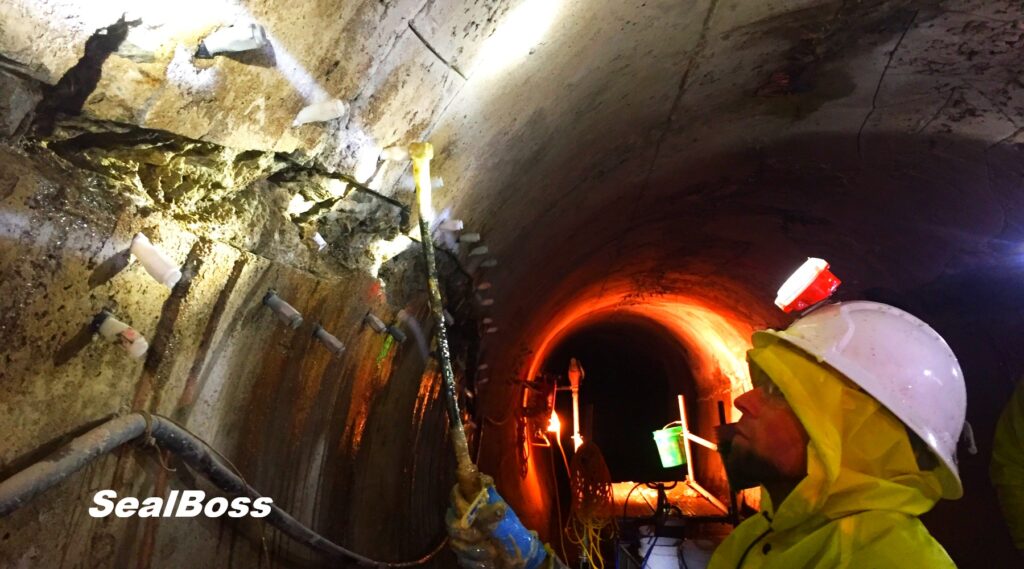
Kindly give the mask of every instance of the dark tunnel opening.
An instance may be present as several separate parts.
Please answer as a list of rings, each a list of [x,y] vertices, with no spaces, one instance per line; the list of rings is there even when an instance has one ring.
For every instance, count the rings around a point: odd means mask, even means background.
[[[695,402],[696,388],[685,349],[663,329],[651,322],[635,317],[616,317],[586,325],[570,334],[555,347],[542,368],[547,372],[564,376],[573,356],[580,361],[586,374],[580,389],[581,429],[585,440],[594,441],[603,453],[613,481],[670,481],[685,476],[685,467],[662,468],[651,433],[680,418],[675,395],[682,393],[688,403],[689,420],[695,424],[698,419]],[[573,410],[570,392],[559,392],[556,407],[563,424],[567,444],[571,444]]]

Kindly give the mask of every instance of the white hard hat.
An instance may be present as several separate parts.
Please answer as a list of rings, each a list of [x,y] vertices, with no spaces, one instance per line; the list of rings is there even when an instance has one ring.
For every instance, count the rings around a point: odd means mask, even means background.
[[[944,498],[956,499],[964,494],[957,467],[956,448],[964,424],[966,409],[966,390],[961,368],[950,347],[936,331],[913,315],[891,306],[870,301],[854,301],[826,305],[797,320],[784,331],[767,330],[763,332],[779,337],[840,372],[881,403],[924,441],[947,468],[938,468]]]

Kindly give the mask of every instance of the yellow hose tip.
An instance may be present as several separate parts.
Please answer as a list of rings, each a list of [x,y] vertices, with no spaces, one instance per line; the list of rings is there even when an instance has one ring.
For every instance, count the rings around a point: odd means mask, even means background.
[[[429,142],[414,142],[409,145],[410,157],[414,160],[430,160],[434,157],[433,147]]]

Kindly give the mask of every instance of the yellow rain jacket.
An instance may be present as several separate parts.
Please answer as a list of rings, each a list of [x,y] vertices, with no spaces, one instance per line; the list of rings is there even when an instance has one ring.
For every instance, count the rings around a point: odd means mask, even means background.
[[[990,474],[998,493],[999,501],[1016,547],[1024,552],[1024,379],[1018,385],[1009,403],[999,419],[993,444],[992,459]]]
[[[932,508],[942,495],[937,475],[919,469],[904,426],[892,414],[830,367],[823,365],[774,336],[756,332],[748,358],[753,366],[759,367],[777,385],[809,434],[807,475],[777,507],[762,487],[762,512],[742,522],[716,550],[707,569],[783,569],[834,568],[869,569],[914,568],[944,569],[956,567],[945,551],[916,517]]]

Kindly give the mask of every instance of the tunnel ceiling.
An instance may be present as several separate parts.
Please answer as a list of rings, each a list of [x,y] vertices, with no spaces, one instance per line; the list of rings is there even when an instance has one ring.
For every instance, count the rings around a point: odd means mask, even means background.
[[[343,173],[408,204],[407,164],[377,161],[381,148],[426,138],[438,148],[434,166],[446,184],[435,192],[435,207],[465,221],[466,231],[479,232],[499,266],[486,272],[495,304],[486,311],[500,330],[482,356],[514,377],[537,368],[544,347],[571,319],[624,306],[650,305],[646,316],[672,324],[693,353],[701,335],[711,333],[727,348],[697,358],[741,368],[743,339],[754,327],[783,321],[771,303],[778,283],[808,255],[830,260],[850,297],[870,292],[901,301],[925,290],[935,306],[986,274],[984,298],[1007,298],[1000,269],[1017,263],[1021,233],[1019,139],[1024,119],[1023,11],[1019,3],[958,0],[929,2],[496,0],[480,2],[404,0],[389,2],[191,0],[175,3],[0,0],[8,24],[0,28],[6,133],[23,137],[28,121],[56,123],[49,147],[73,163],[136,186],[146,208],[166,211],[193,231],[286,263],[326,273],[379,266],[384,254],[367,249],[405,229],[396,209],[362,195],[339,198],[326,174]],[[259,56],[194,59],[198,40],[222,24],[251,21],[264,25],[272,48]],[[305,104],[332,96],[351,109],[340,121],[292,127],[290,122]],[[333,244],[323,256],[300,246],[317,230]],[[712,313],[722,323],[686,325]],[[296,200],[314,209],[298,215],[289,210]]]
[[[587,294],[684,292],[725,308],[769,306],[778,283],[807,255],[820,255],[842,268],[848,287],[913,289],[947,274],[1016,259],[1018,230],[1014,159],[1022,106],[1016,83],[1021,72],[1019,10],[1001,3],[820,3],[666,2],[605,5],[591,12],[569,2],[550,36],[498,87],[467,85],[452,107],[483,105],[486,121],[474,116],[443,120],[434,138],[446,150],[441,169],[452,181],[454,208],[480,226],[506,262],[495,281],[513,289],[499,309],[507,321],[524,312],[547,314]],[[774,318],[763,311],[746,319]]]
[[[100,68],[98,83],[82,104],[83,117],[156,129],[241,150],[276,152],[356,176],[401,197],[402,165],[386,164],[374,175],[379,148],[427,137],[440,151],[435,165],[447,183],[434,200],[481,234],[500,262],[492,277],[507,338],[532,336],[518,326],[548,312],[583,291],[685,291],[755,321],[774,318],[767,308],[776,284],[804,255],[817,254],[831,259],[854,287],[914,287],[950,272],[1003,260],[1016,229],[1016,197],[1009,193],[1021,114],[1021,8],[1011,2],[872,2],[612,1],[374,2],[195,2],[170,9],[159,4],[106,3],[80,10],[75,2],[3,0],[11,23],[0,32],[5,67],[50,85],[83,62],[81,49],[90,35],[126,14],[141,21]],[[264,25],[274,45],[268,60],[191,60],[191,46],[217,24],[252,19]],[[340,122],[292,128],[288,124],[304,103],[331,95],[349,103],[352,112]],[[909,254],[924,239],[929,250]]]

